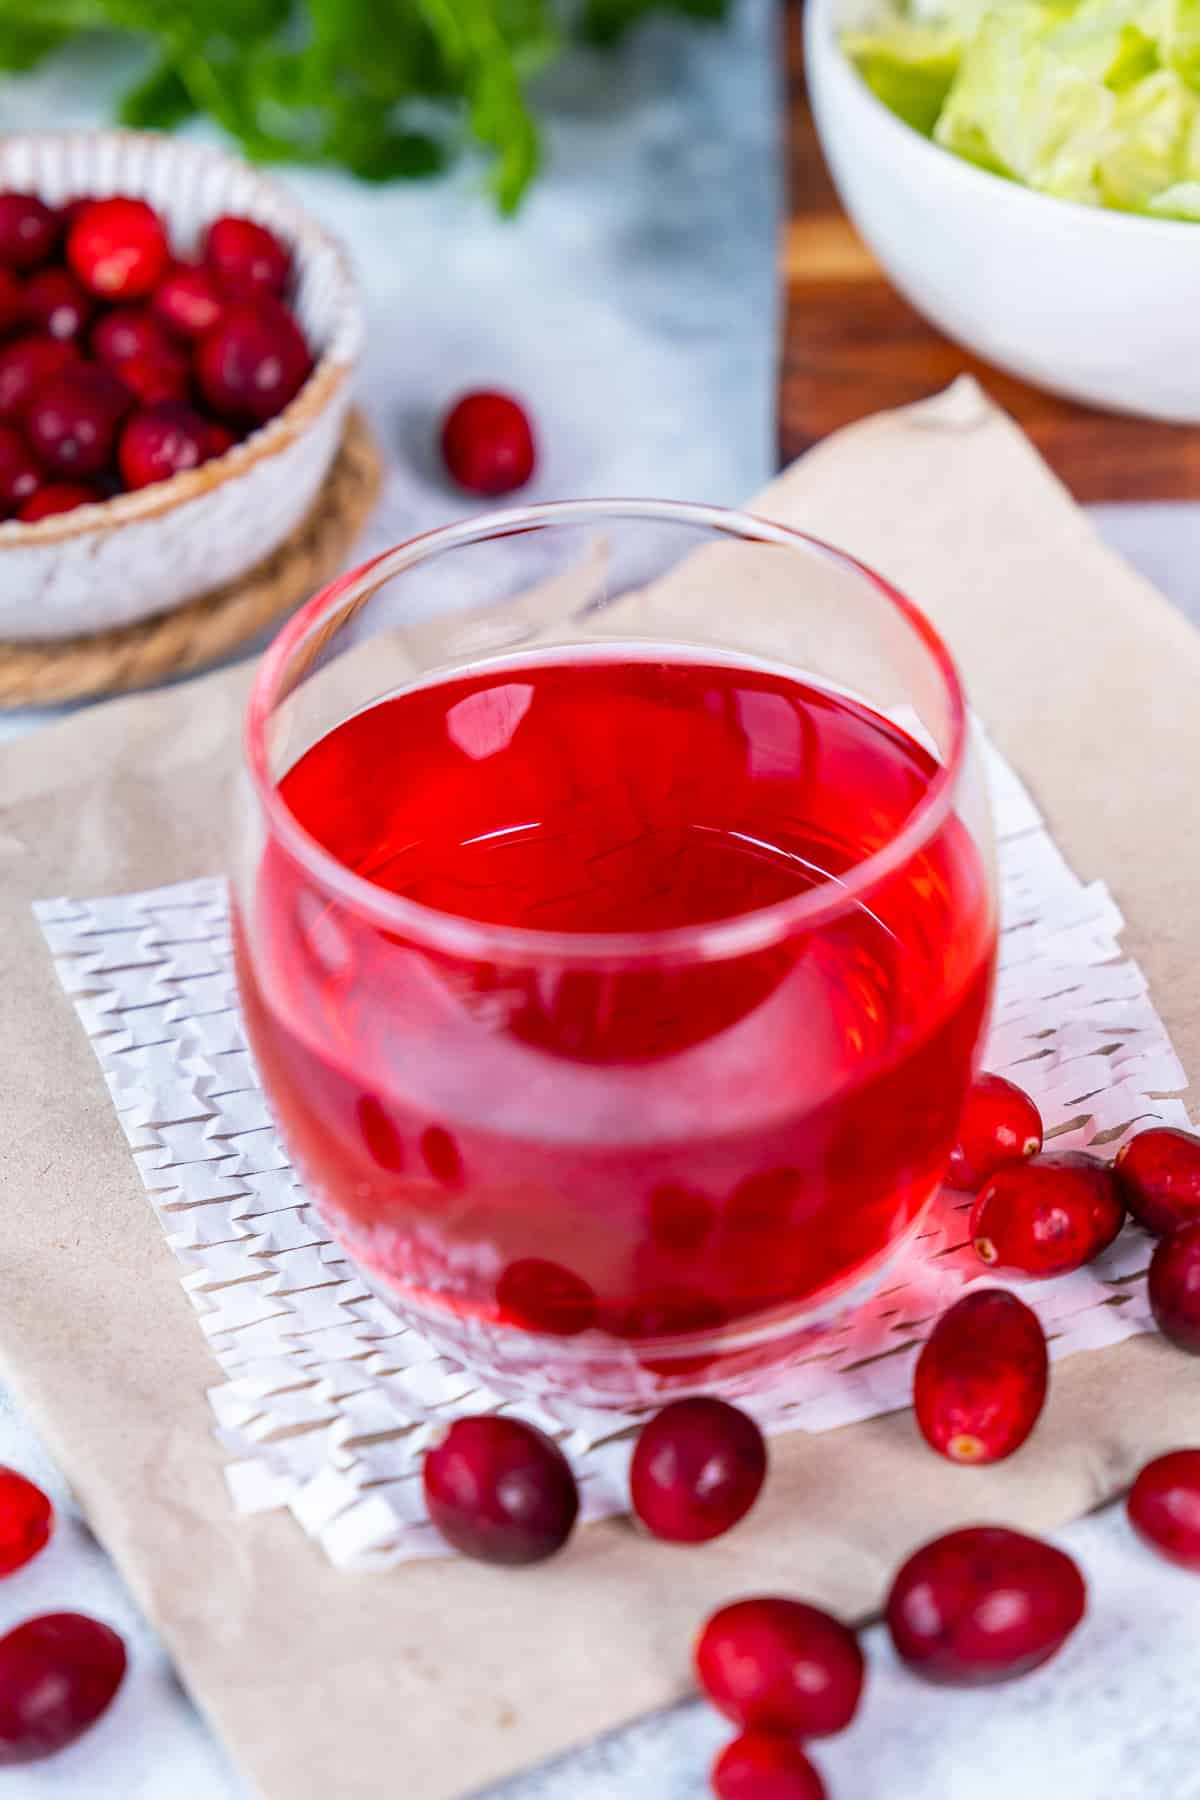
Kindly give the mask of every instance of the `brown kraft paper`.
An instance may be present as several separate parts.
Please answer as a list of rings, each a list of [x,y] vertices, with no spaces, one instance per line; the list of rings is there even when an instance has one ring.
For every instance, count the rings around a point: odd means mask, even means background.
[[[238,1520],[228,1499],[205,1391],[218,1375],[134,1166],[89,1043],[61,991],[29,906],[33,898],[129,891],[213,872],[225,865],[246,667],[72,717],[5,748],[0,759],[0,1115],[4,1233],[0,1267],[0,1368],[69,1476],[86,1511],[253,1790],[273,1800],[449,1800],[685,1694],[697,1623],[723,1599],[763,1589],[799,1593],[857,1619],[877,1609],[889,1572],[914,1544],[955,1523],[992,1519],[1043,1531],[1117,1494],[1146,1457],[1200,1436],[1200,1366],[1150,1336],[1059,1364],[1044,1422],[1018,1457],[986,1470],[957,1470],[928,1453],[907,1411],[824,1434],[776,1440],[769,1488],[750,1519],[727,1538],[695,1551],[657,1545],[618,1520],[585,1529],[557,1561],[519,1574],[454,1560],[408,1564],[385,1574],[339,1574],[284,1513]],[[1127,937],[1186,1067],[1200,1067],[1200,835],[1189,829],[1200,760],[1200,638],[1163,598],[1107,551],[1014,426],[967,383],[935,401],[857,424],[815,449],[759,498],[758,510],[841,543],[900,585],[945,632],[990,731],[1031,787],[1060,845],[1081,876],[1106,879],[1129,921]]]

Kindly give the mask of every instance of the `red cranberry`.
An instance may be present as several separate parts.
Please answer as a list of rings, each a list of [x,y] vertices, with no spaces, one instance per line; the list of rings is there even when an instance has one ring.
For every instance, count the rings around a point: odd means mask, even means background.
[[[21,434],[12,426],[0,424],[0,517],[7,517],[19,511],[23,505],[35,495],[43,480],[42,472]]]
[[[709,1618],[695,1646],[695,1668],[700,1687],[712,1703],[742,1729],[793,1733],[803,1738],[828,1736],[846,1729],[859,1707],[865,1674],[864,1656],[854,1632],[829,1614],[804,1602],[775,1598],[751,1598],[725,1606]]]
[[[311,371],[311,360],[305,341],[295,323],[282,307],[268,310],[247,303],[234,306],[198,346],[196,367],[201,389],[215,411],[234,420],[260,425],[279,413],[295,396]]]
[[[766,1446],[760,1429],[745,1413],[721,1400],[703,1397],[683,1399],[666,1406],[642,1427],[632,1458],[630,1485],[633,1508],[644,1525],[657,1537],[680,1543],[703,1543],[729,1530],[751,1509],[763,1485],[767,1464]]]
[[[1149,1266],[1148,1291],[1152,1310],[1160,1331],[1175,1344],[1193,1354],[1200,1354],[1200,1220],[1180,1227],[1157,1244]]]
[[[954,1304],[941,1316],[917,1360],[914,1384],[914,1406],[918,1425],[929,1444],[950,1460],[961,1463],[989,1463],[1008,1457],[1028,1438],[1043,1408],[1048,1386],[1048,1357],[1044,1334],[1036,1315],[1018,1298],[1002,1289],[973,1291]]]
[[[56,248],[62,226],[61,216],[34,195],[22,193],[2,193],[0,197],[0,263],[13,270],[24,271],[35,268],[48,261]]]
[[[0,1465],[0,1576],[7,1576],[21,1568],[40,1552],[48,1541],[53,1527],[53,1511],[49,1500],[39,1487],[15,1470]]]
[[[167,236],[157,213],[145,201],[126,196],[96,200],[72,223],[67,242],[67,259],[87,289],[107,299],[136,299],[148,294],[158,283],[170,259]]]
[[[1141,1537],[1166,1558],[1190,1570],[1200,1572],[1200,1450],[1179,1450],[1150,1461],[1139,1473],[1127,1501],[1128,1516]]]
[[[536,462],[536,448],[532,428],[526,412],[515,399],[501,392],[479,391],[462,397],[446,416],[442,428],[442,452],[448,472],[463,489],[493,498],[521,487],[531,478]]]
[[[569,1268],[548,1260],[528,1258],[516,1260],[502,1271],[497,1284],[497,1300],[501,1314],[506,1322],[528,1331],[559,1336],[576,1336],[596,1323],[596,1299],[594,1291],[586,1281]]]
[[[199,466],[211,454],[208,422],[186,404],[171,399],[137,410],[125,425],[119,444],[118,465],[127,489],[139,489]]]
[[[1114,1168],[1122,1196],[1133,1217],[1154,1235],[1165,1235],[1182,1224],[1200,1219],[1200,1137],[1188,1132],[1163,1126],[1144,1130],[1124,1145],[1116,1157]]]
[[[191,390],[189,365],[185,357],[173,354],[162,356],[134,356],[115,365],[115,372],[135,399],[147,406],[162,401],[188,401]]]
[[[424,1492],[431,1520],[448,1543],[465,1554],[489,1562],[516,1566],[542,1561],[560,1549],[570,1535],[578,1515],[578,1490],[570,1467],[557,1445],[536,1428],[508,1416],[480,1416],[456,1420],[441,1444],[427,1452],[424,1464]]]
[[[749,1732],[735,1739],[718,1755],[712,1769],[711,1784],[716,1800],[826,1800],[827,1790],[817,1770],[798,1743],[792,1738],[765,1732]]]
[[[655,1243],[662,1248],[682,1254],[695,1251],[711,1233],[716,1223],[716,1209],[712,1201],[699,1191],[675,1184],[666,1184],[652,1191],[649,1203],[649,1228]]]
[[[120,1636],[106,1625],[79,1613],[64,1612],[32,1617],[0,1638],[0,1766],[22,1765],[50,1756],[78,1739],[106,1710],[120,1686],[126,1667],[126,1653]]]
[[[442,1126],[432,1125],[422,1131],[419,1141],[420,1155],[431,1177],[445,1186],[458,1186],[462,1184],[464,1171],[460,1149],[452,1133]]]
[[[1124,1220],[1124,1207],[1112,1169],[1081,1153],[1066,1153],[1030,1163],[1012,1164],[993,1175],[977,1197],[971,1213],[970,1232],[978,1257],[989,1265],[1002,1264],[1041,1278],[1055,1277],[1081,1267],[1105,1250],[1117,1237]]]
[[[115,368],[132,359],[143,357],[155,359],[176,357],[178,353],[162,324],[147,308],[139,306],[115,307],[103,315],[94,327],[91,336],[91,348],[99,359]]]
[[[12,272],[0,263],[0,337],[6,336],[20,328],[26,321],[25,289]]]
[[[71,483],[51,483],[40,488],[20,509],[18,516],[22,522],[33,523],[99,501],[101,497],[96,491],[81,484]]]
[[[1051,1658],[1082,1619],[1086,1605],[1086,1586],[1073,1560],[1057,1548],[1019,1532],[999,1527],[973,1527],[952,1532],[922,1547],[905,1562],[895,1578],[886,1606],[886,1619],[897,1653],[908,1665],[931,1681],[952,1685],[978,1685],[1015,1678],[1036,1668]]]
[[[45,336],[30,336],[18,339],[0,350],[0,418],[11,420],[19,418],[35,388],[48,378],[79,362],[79,353],[74,343]]]
[[[97,197],[93,195],[81,195],[69,199],[60,205],[59,214],[64,232],[68,234],[77,221],[96,201]]]
[[[116,432],[130,399],[125,389],[109,370],[93,365],[69,369],[39,385],[25,411],[25,431],[36,454],[53,473],[67,476],[100,474],[112,460]]]
[[[224,292],[237,299],[251,299],[263,293],[282,295],[292,266],[290,252],[269,229],[246,217],[226,215],[216,220],[209,229],[205,245],[205,261]]]
[[[1043,1144],[1043,1125],[1037,1105],[1022,1089],[1001,1076],[986,1073],[975,1082],[967,1097],[947,1172],[947,1181],[952,1187],[974,1191],[1001,1168],[1039,1153]]]
[[[31,277],[25,288],[25,304],[30,323],[53,338],[72,339],[79,337],[95,310],[94,300],[65,268],[46,268]]]
[[[155,315],[171,332],[185,339],[200,338],[217,323],[225,310],[226,301],[210,274],[198,265],[178,264],[166,274],[154,294],[152,303]]]
[[[219,421],[208,421],[209,459],[217,458],[227,453],[237,442],[235,434]]]

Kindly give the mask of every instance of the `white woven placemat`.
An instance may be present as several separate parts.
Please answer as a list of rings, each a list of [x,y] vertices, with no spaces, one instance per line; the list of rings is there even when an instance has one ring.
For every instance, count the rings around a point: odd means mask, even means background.
[[[437,1424],[460,1414],[510,1406],[434,1349],[366,1290],[317,1224],[274,1130],[245,1044],[233,977],[225,884],[214,877],[132,895],[43,901],[35,908],[58,970],[105,1071],[114,1105],[222,1376],[210,1391],[217,1436],[232,1454],[227,1473],[234,1506],[246,1513],[285,1506],[341,1567],[372,1567],[445,1550],[423,1514],[420,1456]],[[1138,967],[1120,953],[1121,914],[1102,883],[1083,884],[1068,868],[1011,768],[988,749],[1002,884],[1001,973],[986,1066],[1012,1075],[1035,1096],[1059,1147],[1116,1142],[1137,1122],[1188,1123],[1178,1094],[1186,1080]],[[982,1270],[964,1236],[968,1199],[946,1192],[875,1298],[841,1321],[767,1402],[746,1401],[768,1429],[828,1429],[904,1406],[909,1402],[913,1359],[933,1319]],[[1149,1258],[1148,1240],[1131,1228],[1097,1264],[1049,1284],[1011,1283],[1039,1312],[1056,1357],[1113,1344],[1152,1325],[1140,1276]],[[581,1411],[564,1401],[512,1406],[561,1440],[580,1478],[585,1518],[626,1510],[627,1421],[618,1414]]]

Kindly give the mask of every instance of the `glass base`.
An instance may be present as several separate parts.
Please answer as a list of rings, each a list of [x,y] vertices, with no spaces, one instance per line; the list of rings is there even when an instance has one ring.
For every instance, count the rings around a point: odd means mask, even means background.
[[[769,1404],[774,1393],[784,1400],[792,1370],[810,1359],[833,1325],[874,1293],[919,1231],[935,1188],[904,1232],[873,1262],[859,1269],[847,1283],[808,1306],[788,1309],[761,1320],[687,1336],[629,1341],[595,1330],[564,1338],[532,1333],[515,1326],[418,1308],[379,1271],[343,1251],[366,1287],[442,1354],[476,1375],[489,1391],[501,1399],[567,1402],[582,1409],[634,1413],[651,1411],[671,1400],[699,1394]]]

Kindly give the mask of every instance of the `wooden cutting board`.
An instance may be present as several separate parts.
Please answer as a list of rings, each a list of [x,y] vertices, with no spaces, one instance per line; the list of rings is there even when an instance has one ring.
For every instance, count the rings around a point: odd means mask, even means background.
[[[780,402],[780,449],[785,463],[833,430],[871,413],[920,399],[945,387],[959,372],[972,371],[1016,418],[1079,500],[1200,500],[1200,428],[1172,426],[1097,411],[1045,394],[977,359],[942,336],[893,290],[842,211],[822,157],[804,89],[799,0],[787,7],[790,137],[790,209],[783,245],[785,330]]]

